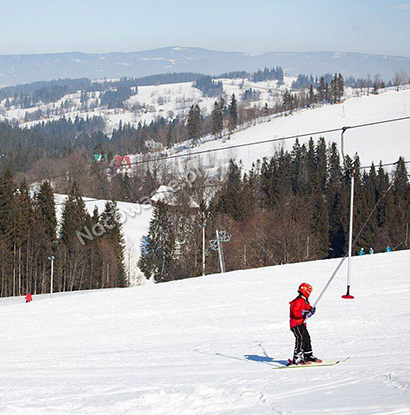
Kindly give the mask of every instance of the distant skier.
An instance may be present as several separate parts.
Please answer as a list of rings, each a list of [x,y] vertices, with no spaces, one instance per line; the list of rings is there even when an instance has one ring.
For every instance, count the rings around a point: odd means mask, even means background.
[[[365,251],[363,247],[361,247],[359,251],[359,256],[361,256],[365,254]]]
[[[369,254],[374,254],[374,250],[373,247],[370,247],[369,252]]]
[[[386,252],[391,252],[392,250],[393,249],[389,246],[386,247]]]
[[[30,291],[29,291],[26,296],[25,298],[25,302],[27,303],[32,301],[32,295]]]
[[[310,336],[306,326],[306,318],[310,318],[315,313],[316,309],[310,305],[308,299],[312,290],[312,286],[306,283],[302,283],[299,287],[298,292],[299,294],[297,298],[290,302],[290,326],[291,330],[295,336],[295,346],[293,359],[291,363],[294,364],[306,364],[310,362],[323,362],[313,355]]]

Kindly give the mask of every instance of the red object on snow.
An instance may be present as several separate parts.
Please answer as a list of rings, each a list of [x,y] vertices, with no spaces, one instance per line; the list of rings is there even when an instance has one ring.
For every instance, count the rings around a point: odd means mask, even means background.
[[[344,299],[354,299],[354,296],[350,295],[350,285],[348,285],[347,288],[347,293],[341,297]]]
[[[26,302],[27,303],[32,301],[32,296],[30,292],[28,292],[25,298]]]
[[[301,296],[299,296],[290,302],[290,327],[291,329],[296,326],[302,324],[306,324],[305,321],[305,317],[302,312],[305,310],[311,310],[312,308],[308,301],[308,300]]]

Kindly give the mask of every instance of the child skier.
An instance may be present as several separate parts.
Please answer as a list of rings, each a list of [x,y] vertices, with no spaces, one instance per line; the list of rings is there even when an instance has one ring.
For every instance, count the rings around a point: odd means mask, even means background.
[[[30,291],[29,291],[26,296],[25,298],[26,302],[27,303],[32,301],[32,295]]]
[[[289,363],[294,364],[307,364],[311,362],[315,362],[319,363],[323,361],[314,356],[312,351],[310,335],[307,329],[305,320],[310,317],[315,313],[316,309],[310,305],[308,299],[312,290],[312,286],[306,283],[302,283],[299,287],[298,292],[299,294],[297,298],[290,302],[290,326],[291,330],[295,336],[295,346],[293,360]]]

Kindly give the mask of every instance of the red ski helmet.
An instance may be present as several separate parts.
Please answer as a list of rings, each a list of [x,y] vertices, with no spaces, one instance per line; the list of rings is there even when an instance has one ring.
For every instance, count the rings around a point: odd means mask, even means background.
[[[307,283],[302,283],[299,287],[298,292],[305,296],[307,298],[309,297],[313,289],[311,285]]]

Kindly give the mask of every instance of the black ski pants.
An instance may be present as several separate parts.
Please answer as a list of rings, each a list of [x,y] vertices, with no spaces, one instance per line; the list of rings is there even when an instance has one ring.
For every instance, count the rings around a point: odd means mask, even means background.
[[[294,359],[301,358],[305,359],[312,356],[312,350],[311,341],[309,333],[305,324],[294,326],[291,330],[295,336],[295,340]]]

